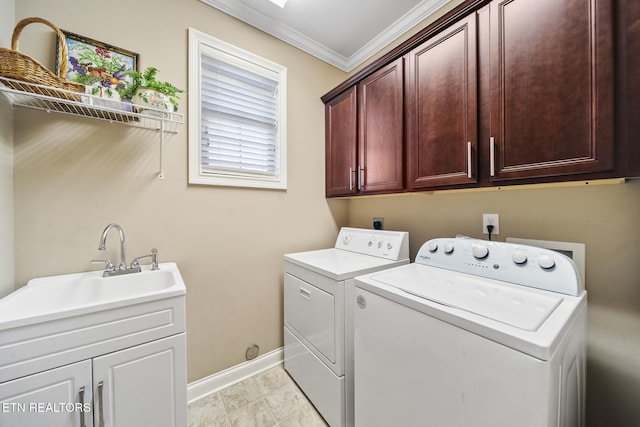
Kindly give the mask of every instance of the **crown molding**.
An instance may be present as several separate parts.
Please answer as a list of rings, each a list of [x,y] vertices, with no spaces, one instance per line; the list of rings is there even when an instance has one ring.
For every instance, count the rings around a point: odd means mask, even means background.
[[[200,0],[200,1],[273,36],[317,58],[346,72],[350,72],[433,13],[450,0],[439,0],[431,2],[422,2],[364,46],[349,58],[344,57],[326,46],[319,43],[287,25],[283,24],[237,0]]]
[[[438,0],[429,2],[427,1],[422,2],[412,9],[360,49],[346,61],[346,71],[351,71],[379,52],[391,43],[433,14],[451,0]]]
[[[199,0],[245,23],[265,32],[305,52],[345,71],[348,61],[344,56],[340,55],[296,30],[288,26],[278,22],[270,17],[236,0]]]

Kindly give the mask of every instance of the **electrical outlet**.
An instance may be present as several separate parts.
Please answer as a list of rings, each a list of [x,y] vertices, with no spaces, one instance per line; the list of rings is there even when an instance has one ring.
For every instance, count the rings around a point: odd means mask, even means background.
[[[483,234],[489,234],[487,227],[489,225],[493,225],[492,235],[498,235],[499,233],[499,214],[483,214]]]
[[[384,218],[382,217],[374,217],[372,221],[373,225],[373,228],[379,230],[383,230],[384,228]]]

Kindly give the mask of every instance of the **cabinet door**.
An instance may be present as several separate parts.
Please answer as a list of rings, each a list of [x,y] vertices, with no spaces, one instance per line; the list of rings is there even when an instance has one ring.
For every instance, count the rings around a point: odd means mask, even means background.
[[[95,401],[94,410],[94,421],[96,426],[138,427],[142,426],[167,427],[186,427],[186,366],[185,333],[130,348],[93,359],[94,372],[93,381]]]
[[[407,163],[408,187],[412,189],[425,188],[444,185],[477,182],[477,131],[478,118],[477,95],[477,42],[476,15],[467,18],[434,37],[407,55],[407,78],[405,95],[407,100]]]
[[[628,149],[627,176],[640,176],[640,126],[637,126],[640,122],[640,78],[638,78],[640,67],[640,0],[627,0],[622,3],[622,8],[618,15],[624,17],[621,21],[625,22],[624,42],[620,43],[624,47],[622,63],[625,64],[620,86],[623,109],[627,114],[621,113],[623,126],[621,130],[621,136],[626,139]]]
[[[9,381],[0,384],[0,427],[92,427],[91,361],[88,360]]]
[[[614,166],[612,102],[613,90],[612,63],[612,19],[611,0],[494,0],[490,5],[490,32],[491,162],[491,180],[537,177],[596,172],[611,170]]]
[[[401,58],[374,73],[363,80],[358,86],[358,119],[359,123],[358,144],[359,167],[357,181],[362,193],[400,190],[404,188],[403,172],[403,59]]]
[[[356,88],[352,87],[325,105],[326,175],[326,196],[333,196],[348,195],[357,193],[355,178],[357,163],[356,151],[357,147],[357,119]]]

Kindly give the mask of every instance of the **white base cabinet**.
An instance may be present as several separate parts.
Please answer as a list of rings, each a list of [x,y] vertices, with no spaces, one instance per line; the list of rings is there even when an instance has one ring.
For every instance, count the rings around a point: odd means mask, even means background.
[[[103,278],[101,271],[95,271],[34,279],[25,286],[0,300],[0,427],[187,427],[186,374],[186,312],[185,303],[186,287],[175,263],[161,263],[155,272],[147,266],[141,273]]]
[[[9,381],[0,384],[0,427],[116,427],[138,427],[142,426],[167,427],[182,427],[186,425],[186,369],[185,334],[181,333],[170,337],[135,346],[87,360]]]

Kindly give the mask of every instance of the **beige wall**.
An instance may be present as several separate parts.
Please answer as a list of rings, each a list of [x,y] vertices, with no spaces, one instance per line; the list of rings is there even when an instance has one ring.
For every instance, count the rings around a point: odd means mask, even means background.
[[[640,180],[619,185],[583,186],[571,188],[512,190],[496,190],[489,192],[453,193],[354,199],[349,202],[349,226],[370,227],[373,216],[385,218],[385,229],[409,230],[412,260],[422,243],[433,237],[447,237],[459,234],[482,238],[482,213],[500,213],[500,235],[495,238],[503,242],[507,236],[535,239],[586,243],[586,286],[588,293],[588,367],[587,401],[588,426],[623,426],[640,425],[640,292]]]
[[[96,249],[99,235],[106,223],[117,221],[126,229],[130,255],[146,253],[151,246],[159,248],[161,259],[178,262],[187,284],[189,382],[242,362],[247,345],[257,342],[264,353],[282,345],[282,253],[332,245],[339,225],[370,227],[372,216],[384,216],[386,229],[410,230],[412,258],[422,242],[432,237],[464,234],[481,238],[481,213],[501,213],[501,241],[507,236],[582,242],[587,244],[587,288],[589,292],[589,332],[588,399],[589,425],[629,425],[640,420],[640,269],[637,254],[640,249],[640,182],[607,186],[384,197],[326,201],[324,197],[324,148],[323,107],[318,98],[346,78],[344,74],[195,0],[174,1],[162,0],[113,1],[108,4],[68,0],[63,8],[47,0],[21,0],[16,3],[16,18],[35,15],[48,18],[67,30],[141,53],[141,66],[158,66],[162,78],[187,88],[187,27],[192,27],[289,67],[289,190],[285,192],[187,186],[186,125],[167,140],[165,148],[166,178],[161,182],[155,179],[158,152],[156,135],[126,127],[17,109],[15,124],[15,188],[16,284],[20,285],[32,277],[89,269],[88,260],[102,255]],[[116,259],[116,241],[109,239],[111,257]],[[25,46],[37,49],[37,37]],[[186,112],[186,96],[180,111]],[[10,126],[0,123],[3,132]]]
[[[347,224],[347,202],[324,200],[324,109],[319,97],[345,78],[345,74],[196,0],[116,0],[106,3],[66,0],[63,5],[47,0],[21,0],[16,2],[16,19],[36,15],[51,20],[63,29],[140,53],[140,67],[155,66],[160,69],[159,77],[185,89],[187,85],[187,27],[191,27],[288,67],[288,191],[274,191],[187,185],[187,125],[180,127],[178,134],[167,138],[165,149],[165,181],[157,181],[158,135],[120,125],[21,109],[15,112],[15,187],[16,285],[21,285],[32,277],[96,269],[88,261],[105,256],[97,251],[99,235],[107,224],[115,221],[125,228],[129,256],[146,254],[152,246],[158,248],[161,261],[177,261],[187,285],[188,377],[190,382],[244,361],[246,347],[257,343],[263,353],[282,346],[282,254],[333,245],[339,226]],[[46,27],[33,24],[25,28],[24,50],[36,56],[39,49],[54,47]],[[111,259],[118,259],[116,237],[108,238]],[[182,96],[181,112],[186,113],[187,98]]]
[[[0,99],[0,298],[14,290],[14,265],[13,246],[14,242],[13,233],[13,115],[11,107],[5,99]],[[10,47],[11,41],[11,35],[15,20],[14,11],[14,0],[0,0],[0,47]]]

